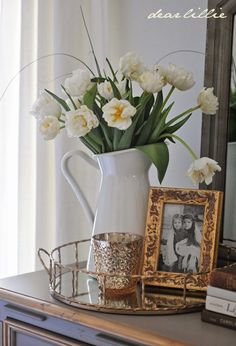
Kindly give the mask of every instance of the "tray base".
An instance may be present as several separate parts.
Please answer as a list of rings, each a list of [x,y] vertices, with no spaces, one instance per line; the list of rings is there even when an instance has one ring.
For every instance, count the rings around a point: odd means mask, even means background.
[[[204,307],[205,301],[205,296],[194,296],[193,294],[185,296],[184,298],[182,289],[178,292],[169,290],[160,289],[150,292],[146,290],[143,293],[140,286],[138,285],[134,293],[123,296],[119,296],[107,297],[102,294],[98,288],[97,280],[86,274],[79,274],[77,282],[76,288],[71,287],[71,282],[69,279],[69,273],[65,273],[61,275],[60,282],[57,287],[50,287],[51,295],[56,299],[68,305],[88,310],[107,313],[120,314],[143,315],[162,315],[183,313],[199,311]]]

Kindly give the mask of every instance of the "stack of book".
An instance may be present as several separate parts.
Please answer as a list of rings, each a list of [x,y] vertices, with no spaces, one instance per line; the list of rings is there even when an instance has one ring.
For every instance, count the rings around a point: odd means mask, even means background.
[[[236,329],[236,263],[224,268],[219,268],[213,271],[210,275],[210,281],[207,290],[206,303],[205,308],[202,312],[201,316],[203,321],[219,325],[233,329]]]

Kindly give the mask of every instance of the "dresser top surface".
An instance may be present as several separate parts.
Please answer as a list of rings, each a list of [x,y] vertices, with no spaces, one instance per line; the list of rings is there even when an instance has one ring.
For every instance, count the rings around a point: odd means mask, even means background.
[[[45,271],[39,271],[37,272],[29,273],[0,280],[0,299],[17,304],[61,318],[106,332],[112,331],[117,335],[131,338],[132,334],[134,340],[142,340],[149,345],[173,345],[173,340],[175,340],[175,345],[212,345],[216,346],[227,345],[233,345],[235,341],[236,331],[206,323],[201,321],[200,312],[174,315],[148,316],[120,315],[89,311],[69,306],[56,300],[50,295],[48,285],[48,278]]]

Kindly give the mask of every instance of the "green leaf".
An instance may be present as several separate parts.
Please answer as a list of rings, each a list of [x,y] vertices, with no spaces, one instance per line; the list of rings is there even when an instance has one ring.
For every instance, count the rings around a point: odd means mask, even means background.
[[[139,102],[140,97],[139,96],[135,96],[134,98],[133,96],[133,106],[136,107],[138,107],[136,106],[140,103]]]
[[[95,78],[91,78],[91,82],[103,82],[107,79],[106,78],[100,77],[93,77]]]
[[[137,136],[141,133],[142,129],[146,126],[147,121],[144,121],[142,125],[136,130],[135,135],[136,136]]]
[[[118,82],[116,77],[116,73],[114,71],[110,62],[108,58],[106,58],[107,63],[110,69],[113,76],[114,81],[117,82]]]
[[[93,110],[96,96],[97,92],[97,86],[96,83],[93,87],[86,92],[83,98],[83,104],[86,105],[89,109]]]
[[[143,110],[142,114],[139,119],[137,126],[138,128],[143,126],[144,120],[145,122],[148,118],[150,114],[150,111],[152,107],[154,102],[154,97],[152,93],[150,98],[146,104]]]
[[[157,116],[160,113],[161,107],[163,103],[163,94],[162,89],[157,95],[155,103],[153,107],[152,113],[156,114]]]
[[[120,100],[121,99],[121,95],[117,87],[113,81],[112,82],[111,78],[108,77],[108,79],[111,85],[113,91],[114,97]]]
[[[70,109],[66,102],[64,102],[66,101],[56,95],[50,91],[46,89],[44,90],[53,97],[65,110],[66,111],[70,111]]]
[[[88,136],[88,134],[82,137],[80,137],[80,140],[91,150],[95,153],[97,154],[101,153],[101,149],[93,139]]]
[[[113,148],[115,151],[118,150],[118,146],[121,138],[123,134],[122,130],[120,130],[116,128],[114,128],[113,139]]]
[[[173,106],[174,102],[172,102],[161,114],[160,118],[159,116],[159,121],[156,125],[156,126],[149,139],[149,141],[150,143],[157,142],[159,137],[160,133],[162,133],[165,126],[165,122],[168,115],[170,111]]]
[[[137,149],[142,151],[143,152],[151,159],[152,163],[156,166],[158,173],[158,178],[160,183],[162,183],[164,177],[168,166],[169,160],[169,152],[166,143],[163,142],[159,143],[150,144],[142,146],[138,146],[136,147]]]
[[[109,128],[107,124],[103,118],[102,117],[103,113],[101,108],[94,102],[94,109],[93,107],[94,112],[96,115],[98,117],[101,129],[102,132],[104,136],[105,142],[106,151],[112,151],[112,142],[111,137],[112,139],[112,133],[111,128]]]
[[[191,116],[192,114],[192,113],[190,114],[180,121],[172,126],[168,126],[168,124],[167,122],[165,129],[164,127],[164,131],[169,133],[173,133],[175,132],[185,124]]]
[[[123,134],[117,147],[117,150],[121,150],[130,148],[132,142],[133,136],[138,119],[138,117],[135,118],[132,123],[129,127],[129,128],[125,130],[124,134]]]
[[[63,85],[61,85],[61,87],[64,91],[70,100],[74,108],[75,111],[77,108],[70,94],[68,93]]]
[[[128,95],[128,100],[132,106],[133,102],[133,89],[132,82],[130,79],[130,89]]]
[[[154,122],[158,121],[158,119],[161,113],[161,108],[163,100],[163,94],[161,90],[157,95],[156,100],[154,104],[153,108],[147,120],[147,122],[140,135],[138,139],[137,140],[136,145],[143,145],[147,144],[148,138],[150,137],[151,133],[153,130]]]
[[[111,131],[110,130],[107,125],[103,119],[101,119],[100,122],[100,126],[103,132],[105,140],[106,141],[105,144],[106,147],[108,152],[112,151]]]
[[[104,142],[102,136],[101,132],[100,134],[100,129],[98,126],[97,128],[93,128],[87,135],[88,138],[90,138],[97,144],[102,148],[102,152],[106,151],[105,150]]]
[[[83,137],[80,137],[80,141],[90,150],[95,154],[99,154],[98,153],[94,147],[90,144],[90,142]]]

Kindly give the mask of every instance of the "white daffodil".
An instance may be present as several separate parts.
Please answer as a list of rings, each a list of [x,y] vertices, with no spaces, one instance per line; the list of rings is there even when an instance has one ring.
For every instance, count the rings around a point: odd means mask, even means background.
[[[59,104],[45,91],[41,91],[39,96],[35,102],[34,103],[30,112],[32,114],[36,117],[35,118],[39,120],[46,116],[53,116],[59,118],[61,115],[61,108]]]
[[[181,67],[179,67],[173,64],[168,64],[170,65],[166,68],[165,68],[161,66],[157,66],[157,68],[159,72],[169,84],[182,91],[184,91],[190,89],[195,83],[194,79],[193,78],[193,74],[190,72]]]
[[[45,140],[50,140],[55,138],[60,131],[60,124],[58,118],[54,116],[46,116],[39,120],[39,130]]]
[[[129,52],[124,55],[124,56],[120,58],[119,67],[120,70],[126,78],[135,80],[145,71],[145,67],[143,63],[136,53],[130,52]]]
[[[151,93],[156,93],[160,91],[164,86],[165,84],[165,80],[163,76],[157,71],[145,71],[139,76],[138,80],[140,85],[143,90],[148,92]]]
[[[103,112],[103,117],[106,121],[110,127],[114,127],[123,130],[127,129],[131,124],[132,122],[131,117],[133,117],[134,116],[136,112],[136,108],[131,105],[127,100],[119,100],[115,98],[114,98],[109,102],[102,108]]]
[[[215,114],[218,109],[219,105],[218,99],[213,93],[214,88],[203,88],[200,92],[199,96],[198,97],[197,102],[201,109],[205,114]]]
[[[93,84],[91,83],[89,71],[81,69],[78,69],[72,72],[72,76],[66,79],[64,83],[64,86],[67,92],[72,96],[81,98],[85,93],[85,92],[91,88]]]
[[[217,171],[221,171],[221,168],[216,161],[207,157],[203,157],[194,161],[190,166],[187,172],[187,174],[195,185],[197,185],[200,183],[205,182],[208,186],[212,181],[212,179],[216,172]]]
[[[81,104],[78,98],[79,97],[71,97],[74,103],[75,104],[73,105],[73,104],[70,98],[67,98],[66,101],[67,104],[71,110],[72,110],[76,109],[74,108],[75,107],[73,106],[75,105],[77,109],[81,106]]]
[[[69,137],[79,137],[84,136],[91,131],[91,129],[96,127],[99,125],[99,121],[95,115],[86,105],[82,105],[79,109],[66,112],[66,117],[65,126]]]
[[[98,84],[98,86],[97,86],[99,94],[107,100],[111,100],[114,96],[113,90],[110,82],[109,81],[105,81],[105,82]],[[120,93],[121,97],[126,93],[126,82],[125,80],[120,82],[115,82],[115,84],[117,88]]]

